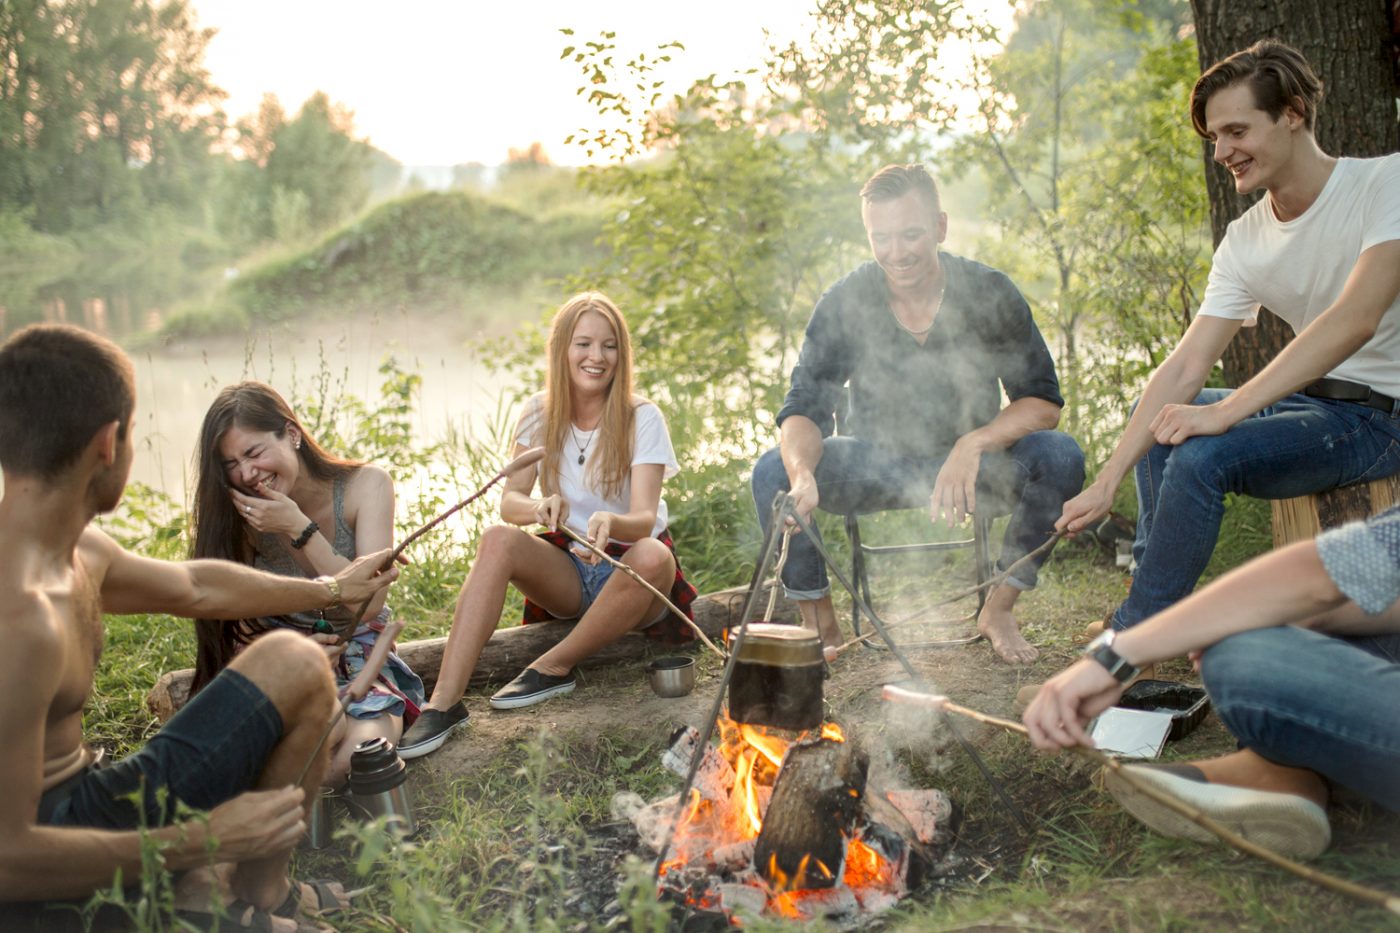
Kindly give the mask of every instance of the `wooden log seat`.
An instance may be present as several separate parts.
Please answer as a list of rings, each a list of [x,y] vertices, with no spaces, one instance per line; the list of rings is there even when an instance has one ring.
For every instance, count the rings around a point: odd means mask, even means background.
[[[1273,540],[1275,548],[1298,541],[1312,538],[1321,531],[1375,514],[1400,503],[1400,475],[1394,475],[1383,479],[1336,488],[1318,493],[1272,502]]]
[[[471,686],[478,688],[488,682],[504,682],[515,676],[529,663],[563,638],[572,623],[546,622],[500,629],[494,632],[484,649],[471,679]],[[714,642],[723,630],[739,623],[748,587],[737,587],[699,597],[691,606],[696,623]],[[147,696],[147,706],[160,722],[168,720],[187,700],[193,676],[192,668],[164,673]],[[429,693],[436,681],[447,637],[400,642],[398,653],[422,679]],[[596,667],[624,660],[641,658],[659,650],[658,643],[633,633],[585,660],[582,667]],[[776,617],[797,621],[797,608],[780,593]],[[756,604],[766,608],[768,593],[766,584]],[[706,651],[697,640],[691,644]]]

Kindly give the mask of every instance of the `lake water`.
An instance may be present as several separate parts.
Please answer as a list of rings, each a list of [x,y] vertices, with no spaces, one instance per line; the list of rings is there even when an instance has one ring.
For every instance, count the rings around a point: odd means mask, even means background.
[[[423,442],[443,439],[450,426],[468,437],[485,437],[505,393],[516,385],[514,379],[493,371],[483,356],[487,342],[510,330],[499,326],[490,334],[443,315],[429,316],[391,313],[379,316],[363,315],[338,321],[290,322],[260,327],[244,334],[155,346],[130,352],[137,373],[136,452],[130,478],[161,490],[185,504],[200,424],[210,402],[221,387],[250,377],[267,382],[286,397],[312,395],[318,373],[326,372],[334,389],[374,404],[380,397],[380,365],[391,353],[401,369],[423,377],[413,416],[415,438]],[[108,329],[86,315],[76,322],[100,331]],[[415,491],[400,489],[401,499]]]

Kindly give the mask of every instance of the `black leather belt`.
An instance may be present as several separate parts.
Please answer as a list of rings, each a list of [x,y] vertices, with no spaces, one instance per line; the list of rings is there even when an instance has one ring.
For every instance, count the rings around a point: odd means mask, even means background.
[[[1376,391],[1367,385],[1333,378],[1322,378],[1303,388],[1303,394],[1311,397],[1352,402],[1365,405],[1392,414],[1400,414],[1400,403],[1394,398]]]

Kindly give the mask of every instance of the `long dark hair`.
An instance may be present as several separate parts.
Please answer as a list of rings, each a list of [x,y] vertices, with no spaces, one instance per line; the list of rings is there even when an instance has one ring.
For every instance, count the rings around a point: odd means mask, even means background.
[[[243,519],[239,517],[229,494],[230,487],[219,449],[224,435],[231,428],[272,433],[281,440],[290,428],[295,428],[302,440],[297,452],[301,468],[318,481],[329,482],[358,468],[363,463],[332,455],[322,448],[300,423],[285,400],[274,389],[262,382],[246,381],[222,389],[205,415],[195,459],[195,491],[191,519],[192,557],[230,560],[252,565],[254,556],[252,537]],[[200,619],[195,622],[198,648],[192,694],[208,683],[231,660],[238,646],[260,630],[253,620],[226,621]]]

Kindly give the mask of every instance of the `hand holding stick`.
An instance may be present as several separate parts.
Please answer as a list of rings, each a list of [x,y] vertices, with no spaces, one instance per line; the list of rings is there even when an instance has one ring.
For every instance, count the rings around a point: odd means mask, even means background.
[[[1114,771],[1117,776],[1140,793],[1200,826],[1237,850],[1264,860],[1297,876],[1333,891],[1400,915],[1400,897],[1360,885],[1311,868],[1256,844],[1236,833],[1191,805],[1151,784],[1141,781],[1117,759],[1097,749],[1084,746],[1074,746],[1069,750]],[[1028,735],[1028,730],[1020,723],[988,715],[954,703],[945,696],[921,693],[886,684],[881,697],[888,701],[929,708],[959,715],[1021,735]]]
[[[666,596],[644,579],[631,567],[607,554],[604,550],[581,536],[565,525],[561,524],[558,529],[569,538],[585,547],[591,552],[628,576],[641,585],[664,603],[672,613],[694,631],[701,641],[722,659],[726,658],[727,654],[712,642],[700,628],[689,618]]]

